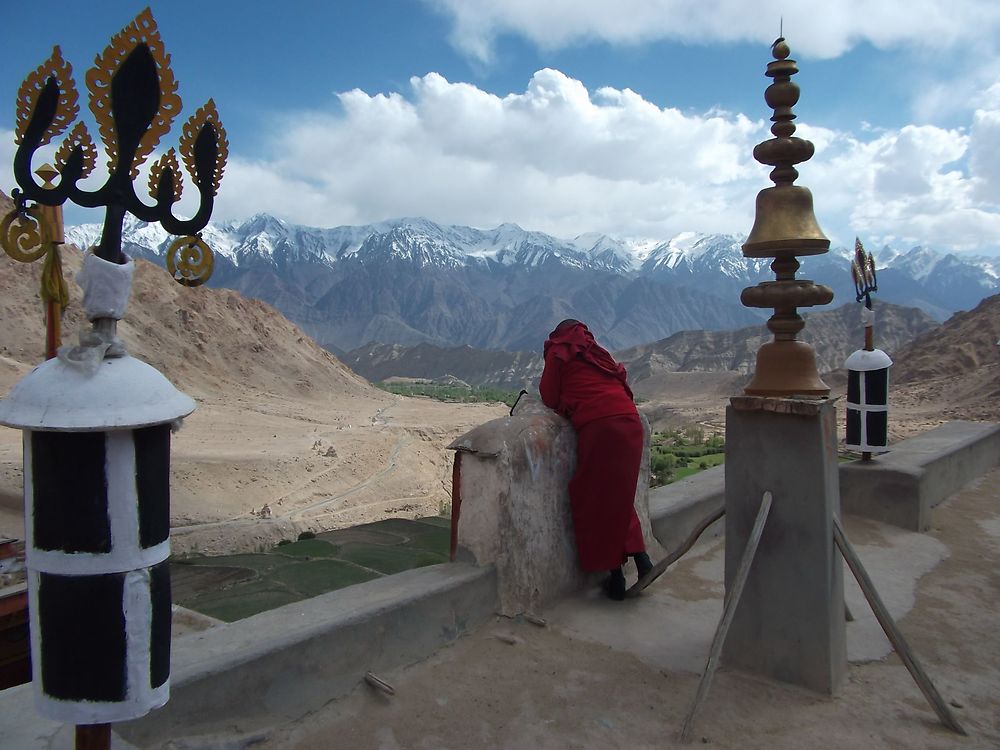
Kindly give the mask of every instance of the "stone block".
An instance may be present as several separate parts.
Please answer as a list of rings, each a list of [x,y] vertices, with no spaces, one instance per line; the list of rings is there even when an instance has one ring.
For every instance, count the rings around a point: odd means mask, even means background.
[[[541,610],[547,602],[584,588],[591,580],[578,566],[567,485],[575,468],[576,435],[570,422],[542,405],[538,400],[523,396],[515,415],[487,422],[457,439],[449,447],[461,454],[459,544],[463,555],[479,564],[496,566],[500,613],[511,616]],[[656,557],[659,549],[650,527],[648,491],[649,473],[649,428],[644,419],[646,446],[634,502],[651,556]]]

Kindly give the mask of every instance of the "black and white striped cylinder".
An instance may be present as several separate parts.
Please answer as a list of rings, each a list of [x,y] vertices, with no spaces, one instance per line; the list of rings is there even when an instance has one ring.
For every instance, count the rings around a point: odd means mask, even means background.
[[[886,452],[888,443],[888,414],[889,368],[893,362],[883,350],[857,350],[847,358],[845,365],[848,371],[848,382],[846,408],[846,447],[862,452],[871,453]]]
[[[58,359],[48,360],[23,378],[0,404],[0,423],[23,429],[24,495],[33,683],[37,708],[46,717],[71,724],[98,724],[137,718],[166,703],[169,697],[171,600],[169,570],[169,455],[171,424],[194,411],[194,401],[174,388],[156,369],[130,356],[104,359],[93,375]]]

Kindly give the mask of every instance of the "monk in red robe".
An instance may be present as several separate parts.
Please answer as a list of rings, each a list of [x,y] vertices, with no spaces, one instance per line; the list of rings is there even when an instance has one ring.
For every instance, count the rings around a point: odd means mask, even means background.
[[[634,557],[640,577],[651,569],[634,503],[644,441],[644,429],[634,403],[625,368],[597,343],[585,324],[570,318],[561,322],[544,343],[545,364],[539,387],[543,403],[571,420],[577,434],[577,459],[575,472],[568,484],[579,560],[584,571],[610,571],[604,586],[611,599],[623,600],[626,588],[622,566],[629,556]]]

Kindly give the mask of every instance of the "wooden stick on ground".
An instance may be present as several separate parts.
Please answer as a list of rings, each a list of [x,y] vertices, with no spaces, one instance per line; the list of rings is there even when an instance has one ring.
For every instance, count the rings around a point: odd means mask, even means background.
[[[636,597],[645,588],[658,578],[672,564],[689,551],[704,531],[716,521],[724,515],[725,511],[724,507],[700,523],[692,532],[680,547],[655,565],[647,574],[643,576],[626,591],[626,598]]]
[[[967,734],[944,702],[929,678],[917,661],[914,653],[899,630],[876,590],[861,561],[848,541],[838,519],[834,516],[833,523],[834,540],[848,564],[882,628],[897,653],[944,726],[961,735]]]
[[[717,665],[726,636],[742,594],[772,502],[772,492],[766,491],[763,495],[756,519],[739,564],[730,594],[726,597],[723,614],[714,636],[706,668],[699,683],[696,695],[683,724],[680,736],[681,741],[685,743],[690,741],[696,714],[707,693]]]

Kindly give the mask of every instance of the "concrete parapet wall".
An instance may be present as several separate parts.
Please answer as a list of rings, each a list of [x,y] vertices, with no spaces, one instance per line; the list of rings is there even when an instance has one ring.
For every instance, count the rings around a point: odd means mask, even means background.
[[[989,423],[953,421],[894,445],[888,453],[879,455],[869,462],[857,461],[840,466],[840,478],[843,512],[865,516],[915,531],[926,531],[930,526],[933,508],[974,479],[1000,464],[1000,425]]]
[[[369,671],[383,671],[418,662],[488,620],[494,613],[497,587],[493,570],[461,564],[445,564],[416,569],[339,590],[212,629],[174,639],[171,699],[165,707],[138,720],[114,726],[117,733],[141,746],[172,737],[198,735],[236,727],[240,733],[297,718],[354,689]]]
[[[654,535],[667,554],[671,553],[680,548],[691,533],[703,522],[723,509],[725,504],[725,466],[721,465],[700,472],[674,483],[649,490],[649,510],[651,527]],[[722,535],[725,523],[720,519],[702,534],[702,538],[710,538]]]
[[[841,507],[843,512],[872,518],[911,530],[922,531],[929,527],[932,509],[949,496],[1000,463],[1000,424],[956,421],[944,424],[925,433],[892,446],[891,451],[867,463],[857,461],[839,465]],[[650,490],[649,507],[653,533],[668,554],[678,548],[695,527],[724,506],[725,468],[720,465],[675,483]],[[722,523],[717,523],[704,533],[708,537],[722,534]]]
[[[464,554],[480,565],[496,566],[500,613],[511,616],[541,610],[546,603],[586,586],[589,578],[578,566],[568,490],[568,483],[575,468],[576,435],[569,421],[543,406],[539,400],[523,397],[514,415],[485,423],[459,438],[449,446],[461,456],[459,542]],[[648,498],[649,456],[645,450],[634,501],[648,547],[657,544],[649,523]],[[644,419],[647,449],[650,429]],[[651,556],[656,557],[659,549],[653,546]]]

